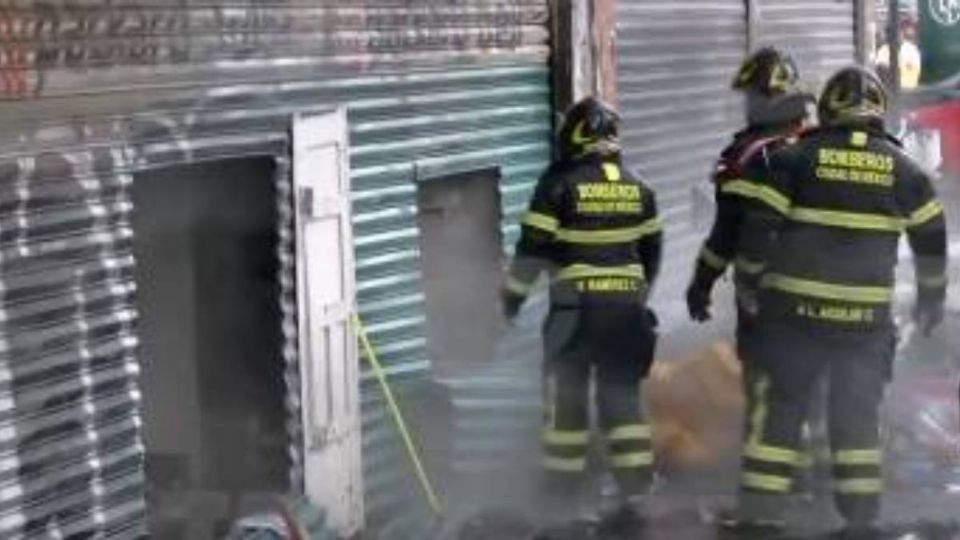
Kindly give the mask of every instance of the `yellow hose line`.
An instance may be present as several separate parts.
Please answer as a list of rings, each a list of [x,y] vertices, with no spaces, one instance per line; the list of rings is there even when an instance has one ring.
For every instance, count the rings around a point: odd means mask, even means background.
[[[385,396],[390,410],[404,443],[407,454],[413,465],[421,487],[433,512],[438,516],[442,516],[443,512],[441,503],[426,472],[396,399],[388,382],[386,374],[368,337],[365,328],[358,314],[353,313],[352,320],[355,330],[365,352],[365,356],[370,363]]]

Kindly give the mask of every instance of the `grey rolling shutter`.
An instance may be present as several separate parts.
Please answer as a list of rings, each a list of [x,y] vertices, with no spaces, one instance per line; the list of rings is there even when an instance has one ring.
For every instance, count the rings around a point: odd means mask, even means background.
[[[711,218],[709,205],[698,204],[714,162],[725,142],[741,125],[743,117],[738,98],[730,89],[730,83],[746,49],[746,20],[743,2],[738,0],[663,2],[648,0],[624,0],[619,3],[618,26],[618,78],[620,82],[620,108],[624,116],[625,130],[623,141],[626,159],[656,191],[661,212],[666,223],[665,266],[653,300],[667,326],[686,318],[682,292],[704,233],[703,226]]]
[[[803,79],[812,91],[816,91],[832,72],[854,62],[856,52],[854,2],[850,0],[807,0],[800,2],[785,0],[757,0],[758,10],[758,46],[773,45],[785,48],[794,55]]]

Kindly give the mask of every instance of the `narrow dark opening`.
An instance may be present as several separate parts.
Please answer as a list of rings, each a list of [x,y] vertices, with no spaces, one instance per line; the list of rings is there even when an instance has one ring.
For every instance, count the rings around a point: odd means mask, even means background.
[[[133,187],[141,364],[151,533],[157,538],[214,538],[251,495],[286,491],[288,465],[286,448],[283,371],[277,271],[276,201],[273,180],[274,162],[268,158],[246,158],[171,167],[137,174]]]
[[[497,294],[503,256],[501,245],[500,218],[499,169],[491,168],[430,179],[418,183],[418,214],[423,278],[426,300],[428,351],[435,374],[439,377],[455,376],[492,358],[499,325]]]

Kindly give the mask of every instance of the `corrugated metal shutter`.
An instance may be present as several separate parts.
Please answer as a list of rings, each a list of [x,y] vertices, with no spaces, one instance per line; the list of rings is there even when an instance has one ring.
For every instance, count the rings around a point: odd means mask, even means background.
[[[122,145],[105,141],[99,148],[41,149],[39,143],[28,150],[5,147],[0,162],[0,388],[2,472],[0,476],[0,536],[12,538],[23,529],[40,538],[56,529],[67,535],[93,528],[105,531],[107,537],[132,537],[143,533],[142,460],[137,374],[133,268],[131,250],[129,158]],[[75,133],[68,128],[40,131],[46,137]]]
[[[620,0],[618,17],[618,77],[620,84],[620,109],[624,115],[625,130],[623,141],[626,159],[656,191],[661,212],[666,222],[665,266],[655,292],[654,303],[666,328],[686,320],[686,308],[680,303],[703,233],[703,225],[710,221],[709,208],[696,205],[696,189],[705,185],[715,159],[725,142],[744,120],[737,96],[729,90],[729,85],[746,49],[746,20],[744,3],[740,0],[669,2],[649,0]]]
[[[774,45],[786,48],[795,56],[803,79],[813,90],[817,90],[830,74],[839,68],[852,64],[855,60],[856,49],[855,34],[855,13],[853,0],[808,0],[801,2],[786,0],[757,0],[758,10],[758,46]]]
[[[495,356],[489,365],[468,376],[446,382],[451,388],[452,404],[455,416],[451,467],[455,481],[451,488],[458,507],[476,512],[495,506],[503,508],[528,505],[538,494],[538,475],[541,470],[541,449],[538,435],[543,419],[541,400],[541,329],[548,307],[547,295],[543,292],[528,301],[508,332],[500,338]],[[502,489],[505,485],[511,486],[507,493]]]
[[[540,60],[498,67],[494,62],[484,68],[423,74],[414,92],[404,95],[402,87],[382,88],[384,102],[391,102],[389,109],[351,109],[352,158],[359,297],[362,314],[382,359],[395,376],[402,394],[416,394],[427,368],[424,302],[420,275],[414,177],[436,177],[451,172],[499,164],[503,173],[504,241],[512,245],[519,231],[516,223],[527,202],[533,185],[549,160],[551,112],[546,50]],[[427,509],[416,486],[410,482],[411,473],[406,456],[399,449],[394,429],[372,381],[367,381],[364,447],[369,514],[383,539],[417,538]]]
[[[415,381],[426,374],[423,301],[419,279],[414,178],[477,167],[502,166],[506,244],[517,239],[517,217],[548,158],[551,121],[546,0],[478,1],[466,5],[392,0],[327,5],[273,3],[85,4],[9,9],[3,14],[23,39],[0,63],[4,75],[0,93],[11,102],[0,105],[0,386],[0,536],[14,535],[24,520],[53,516],[77,530],[90,523],[118,539],[143,535],[143,480],[137,371],[130,191],[134,171],[201,160],[256,155],[275,155],[281,220],[278,225],[291,418],[299,416],[291,247],[287,133],[291,113],[346,102],[350,107],[356,246],[361,310],[375,344],[394,377]],[[424,514],[410,502],[417,495],[376,389],[365,387],[365,461],[371,521],[385,539],[412,537]],[[293,476],[296,483],[299,432],[291,421]]]

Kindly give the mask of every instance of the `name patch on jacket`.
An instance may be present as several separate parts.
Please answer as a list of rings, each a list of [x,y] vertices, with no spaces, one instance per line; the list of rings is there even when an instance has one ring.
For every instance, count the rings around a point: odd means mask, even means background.
[[[633,278],[611,277],[605,277],[601,278],[591,278],[577,281],[576,286],[578,292],[605,293],[637,292],[641,290],[640,284],[640,280]]]
[[[826,181],[834,181],[887,186],[892,186],[894,182],[894,175],[895,159],[891,156],[875,152],[830,148],[821,148],[818,153],[818,159],[816,173],[818,179]]]
[[[827,305],[808,303],[800,303],[796,308],[796,314],[801,317],[817,320],[845,323],[871,323],[875,321],[877,316],[875,310],[870,308],[838,305]]]
[[[576,211],[580,214],[639,214],[642,209],[642,194],[639,185],[626,183],[615,183],[607,182],[601,183],[591,182],[576,185]]]

